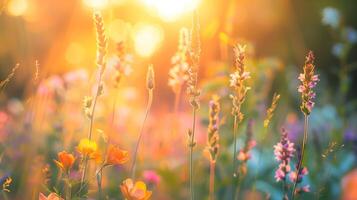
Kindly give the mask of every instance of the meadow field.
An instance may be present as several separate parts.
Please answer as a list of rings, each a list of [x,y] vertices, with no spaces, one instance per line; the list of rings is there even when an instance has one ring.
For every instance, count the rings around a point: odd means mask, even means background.
[[[305,1],[275,0],[68,0],[0,0],[0,200],[74,200],[87,199],[110,200],[269,200],[357,200],[357,92],[357,31],[356,2],[352,0],[341,1],[325,0]]]

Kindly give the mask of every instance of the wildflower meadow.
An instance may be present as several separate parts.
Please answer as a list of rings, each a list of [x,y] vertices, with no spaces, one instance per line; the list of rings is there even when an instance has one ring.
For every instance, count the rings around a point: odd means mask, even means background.
[[[0,0],[0,200],[77,200],[84,199],[115,200],[296,200],[300,199],[327,200],[357,200],[357,92],[357,18],[355,12],[357,5],[356,1],[222,0],[77,0],[67,1],[25,0]]]

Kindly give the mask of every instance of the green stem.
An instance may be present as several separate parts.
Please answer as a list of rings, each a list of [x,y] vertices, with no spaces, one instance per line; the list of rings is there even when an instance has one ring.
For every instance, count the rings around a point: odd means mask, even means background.
[[[209,200],[214,200],[214,188],[215,172],[215,161],[211,161],[210,164],[210,177],[209,192]]]
[[[192,128],[192,132],[190,137],[189,152],[189,173],[190,195],[190,199],[193,200],[194,200],[194,196],[193,179],[193,149],[195,141],[194,140],[195,133],[196,119],[196,108],[193,108],[193,115]]]
[[[71,198],[71,186],[72,188],[69,177],[69,172],[67,173],[66,188],[66,199],[70,200]]]
[[[299,161],[298,160],[297,172],[297,176],[293,186],[292,195],[292,200],[294,200],[295,196],[296,188],[298,180],[298,177],[302,166],[304,155],[305,150],[305,146],[307,142],[308,134],[308,115],[304,115],[304,131],[302,147],[301,152],[301,157]]]
[[[133,180],[135,179],[135,175],[136,165],[137,155],[140,143],[142,138],[143,132],[148,115],[152,105],[153,97],[153,90],[151,89],[149,89],[149,93],[148,102],[144,119],[141,126],[138,140],[137,141],[136,146],[134,151],[132,167],[131,168],[131,176]]]
[[[86,154],[84,157],[84,167],[82,172],[81,181],[81,185],[82,187],[85,180],[86,172],[87,172],[88,158]]]
[[[235,199],[235,190],[237,183],[236,181],[237,177],[236,168],[237,162],[236,164],[237,155],[236,157],[237,141],[237,135],[238,123],[238,119],[236,115],[234,116],[233,133],[233,145],[234,143],[233,150],[233,156],[232,160],[233,164],[232,173],[232,199]]]

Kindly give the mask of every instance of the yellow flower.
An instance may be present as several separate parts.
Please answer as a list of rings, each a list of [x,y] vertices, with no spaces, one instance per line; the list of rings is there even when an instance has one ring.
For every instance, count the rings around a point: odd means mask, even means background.
[[[110,145],[108,148],[108,153],[106,163],[109,164],[114,165],[118,165],[126,163],[129,159],[129,156],[128,151],[122,150],[119,148],[113,145]]]
[[[120,185],[120,189],[124,197],[128,200],[147,200],[151,198],[152,192],[147,190],[146,185],[144,182],[140,181],[135,182],[135,184],[134,184],[132,179],[127,179],[123,181],[124,182]]]
[[[90,156],[94,153],[97,152],[97,146],[96,142],[88,139],[81,139],[79,145],[77,147],[77,151],[83,155],[84,156]]]
[[[39,200],[65,200],[59,196],[55,193],[50,193],[47,197],[42,193],[40,193],[39,196]]]
[[[54,160],[54,161],[60,169],[64,170],[65,171],[66,171],[72,167],[75,161],[75,157],[71,154],[66,152],[67,151],[63,151],[58,153],[58,160]]]

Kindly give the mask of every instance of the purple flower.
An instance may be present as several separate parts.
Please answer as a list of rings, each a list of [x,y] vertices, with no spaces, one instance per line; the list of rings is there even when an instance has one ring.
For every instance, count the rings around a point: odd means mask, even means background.
[[[290,142],[288,138],[288,133],[284,130],[286,129],[282,128],[281,138],[280,142],[275,145],[274,147],[274,151],[275,159],[280,163],[278,168],[275,173],[275,177],[277,182],[285,180],[287,175],[290,171],[290,161],[293,156],[295,151],[294,144],[295,143]]]

